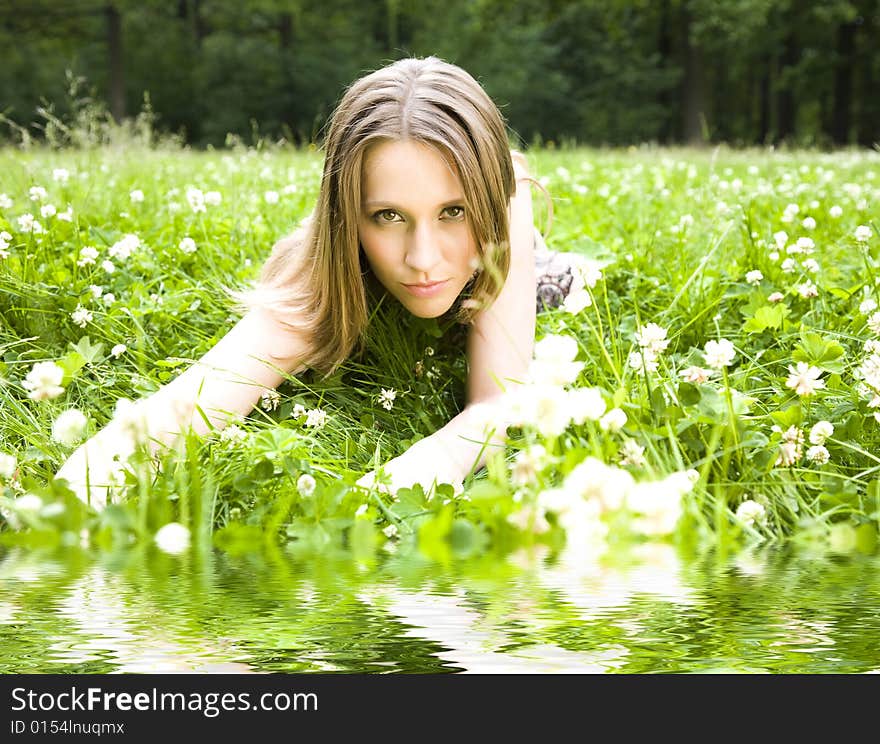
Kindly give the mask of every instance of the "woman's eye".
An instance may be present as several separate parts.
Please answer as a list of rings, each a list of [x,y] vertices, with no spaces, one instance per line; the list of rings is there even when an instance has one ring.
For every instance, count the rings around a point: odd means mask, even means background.
[[[452,206],[446,208],[446,212],[448,216],[454,219],[458,219],[464,216],[464,208],[460,206]]]
[[[387,210],[382,210],[374,214],[374,219],[379,222],[383,222],[388,223],[397,221],[398,215],[394,210],[386,209]]]

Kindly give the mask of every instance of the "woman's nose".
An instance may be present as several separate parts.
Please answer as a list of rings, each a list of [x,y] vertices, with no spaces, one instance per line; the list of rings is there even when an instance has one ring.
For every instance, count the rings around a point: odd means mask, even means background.
[[[441,254],[439,246],[439,236],[434,233],[428,225],[416,227],[410,236],[405,258],[405,263],[414,270],[428,274],[430,279],[430,271],[440,262]]]

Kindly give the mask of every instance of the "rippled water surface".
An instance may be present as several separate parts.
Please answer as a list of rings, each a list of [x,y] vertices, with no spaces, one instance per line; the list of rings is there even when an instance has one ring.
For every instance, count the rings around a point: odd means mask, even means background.
[[[438,564],[413,551],[384,554],[364,563],[344,554],[306,557],[284,549],[238,555],[208,550],[172,557],[152,547],[118,552],[0,549],[0,672],[375,672],[567,672],[584,673],[707,672],[837,673],[880,671],[880,560],[876,555],[811,553],[801,549],[752,550],[725,557],[712,552],[687,556],[668,544],[650,544],[609,552],[570,549],[556,554],[543,547]]]

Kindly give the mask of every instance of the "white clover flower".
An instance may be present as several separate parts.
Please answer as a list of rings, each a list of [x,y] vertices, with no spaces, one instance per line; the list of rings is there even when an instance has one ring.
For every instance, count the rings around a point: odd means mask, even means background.
[[[398,534],[398,527],[394,524],[388,524],[382,531],[385,536],[389,539],[397,538]]]
[[[280,401],[280,395],[277,390],[269,389],[260,394],[260,407],[265,410],[270,412],[275,410],[278,408]]]
[[[180,242],[178,246],[181,251],[186,254],[190,254],[194,253],[197,249],[196,242],[190,237],[188,236],[183,238]]]
[[[862,302],[859,306],[859,312],[862,314],[867,315],[877,309],[878,305],[876,301],[872,298],[868,298]]]
[[[784,231],[781,231],[774,233],[773,238],[779,250],[783,250],[787,243],[789,235]]]
[[[652,322],[638,328],[635,335],[636,340],[641,348],[648,349],[655,354],[658,354],[666,349],[669,343],[667,336],[667,330],[657,324]]]
[[[818,272],[820,267],[818,263],[815,259],[809,258],[802,262],[802,266],[806,271],[810,273],[814,273]]]
[[[190,532],[188,528],[181,524],[176,522],[172,522],[165,525],[156,532],[154,540],[158,547],[165,552],[171,554],[176,554],[184,552],[189,546],[190,542]]]
[[[4,193],[0,193],[0,209],[10,209],[13,205],[13,201],[8,195]]]
[[[88,265],[94,264],[99,254],[97,249],[92,246],[85,246],[80,249],[77,265],[81,267]]]
[[[789,365],[789,376],[786,382],[786,386],[793,389],[797,395],[804,397],[813,395],[816,390],[825,387],[825,381],[819,378],[823,371],[818,368],[812,366],[805,362],[801,361],[794,365]]]
[[[775,303],[784,300],[784,295],[777,291],[772,293],[768,296],[767,301],[771,303]]]
[[[816,221],[813,217],[809,216],[803,219],[802,224],[804,228],[810,230],[815,229],[816,225]]]
[[[794,272],[797,266],[795,259],[789,257],[784,260],[781,265],[781,269],[786,273],[790,273]]]
[[[68,182],[70,175],[69,170],[62,168],[53,169],[52,174],[53,180],[63,184]]]
[[[312,409],[307,412],[307,418],[305,424],[307,426],[316,428],[320,428],[325,425],[327,418],[327,413],[321,409]]]
[[[103,287],[99,285],[90,285],[89,290],[92,295],[94,299],[100,299],[103,293]]]
[[[830,459],[830,454],[827,448],[823,445],[816,445],[807,449],[806,454],[806,458],[811,462],[821,465],[827,464]]]
[[[104,305],[108,307],[115,303],[116,299],[115,294],[108,292],[101,298]]]
[[[204,193],[200,189],[194,188],[188,188],[186,192],[186,199],[194,213],[199,213],[206,212]]]
[[[511,468],[511,481],[515,484],[521,486],[527,485],[536,481],[537,475],[543,468],[547,462],[546,455],[546,450],[541,444],[535,444],[517,453]]]
[[[508,515],[507,522],[518,529],[524,531],[530,531],[534,534],[544,534],[550,530],[550,524],[546,518],[546,510],[540,505],[525,504],[516,511]]]
[[[779,252],[774,250],[768,253],[768,257],[771,261],[775,262],[779,260],[780,256]]]
[[[796,244],[798,251],[806,254],[810,254],[814,252],[815,247],[815,243],[812,238],[806,237],[802,237],[797,239]]]
[[[290,415],[294,419],[298,419],[304,416],[308,413],[307,409],[302,404],[298,403],[294,405]]]
[[[739,504],[736,511],[736,518],[741,522],[751,527],[755,522],[762,523],[766,520],[766,510],[763,505],[751,499],[747,499]]]
[[[539,502],[545,505],[548,510],[558,512],[572,508],[572,501],[581,501],[585,499],[597,503],[599,511],[614,510],[621,507],[634,483],[634,477],[625,469],[606,464],[594,457],[587,457],[573,469],[565,478],[562,489],[558,489],[544,498],[539,497]]]
[[[644,455],[645,448],[632,439],[625,439],[620,450],[621,457],[620,464],[624,466],[632,466],[638,468],[642,468],[647,464]]]
[[[854,234],[857,241],[862,242],[866,242],[872,237],[873,233],[870,227],[863,225],[859,225],[856,229]]]
[[[534,349],[534,357],[529,368],[529,376],[532,381],[539,384],[562,385],[573,382],[583,369],[584,363],[573,361],[579,350],[577,341],[570,336],[556,335],[551,335],[546,336],[536,343]]]
[[[562,308],[565,312],[576,315],[592,305],[592,300],[588,292],[584,289],[569,291],[569,292],[563,301]]]
[[[567,392],[568,404],[572,422],[579,425],[588,420],[595,421],[601,419],[606,410],[606,404],[600,391],[596,388],[573,388]]]
[[[809,440],[811,444],[818,445],[823,445],[828,437],[832,435],[834,431],[834,426],[828,421],[823,420],[814,424],[809,433]]]
[[[644,348],[639,350],[631,352],[628,357],[627,362],[628,366],[637,372],[652,373],[657,371],[658,367],[658,359],[655,353],[648,348]]]
[[[56,207],[52,204],[45,204],[41,206],[40,211],[41,217],[45,218],[49,218],[55,216],[57,212]]]
[[[108,260],[104,260],[101,265],[102,268],[106,273],[111,274],[115,272],[116,268],[112,261]]]
[[[19,511],[32,512],[39,512],[43,506],[43,502],[41,498],[35,494],[31,493],[27,493],[18,497],[13,503],[14,508]]]
[[[124,344],[117,344],[112,347],[110,354],[115,358],[118,358],[127,351],[127,346]]]
[[[221,203],[222,199],[220,192],[216,191],[209,191],[204,194],[204,200],[207,205],[213,206],[217,206]]]
[[[308,498],[312,496],[316,488],[316,479],[310,474],[304,473],[299,476],[296,484],[297,490],[303,497]]]
[[[284,186],[282,190],[282,194],[289,195],[298,192],[298,187],[296,183],[290,183]]]
[[[713,374],[713,370],[707,369],[694,365],[692,365],[679,372],[680,376],[687,382],[694,384],[703,384],[707,382]]]
[[[843,212],[842,208],[837,205],[833,205],[829,210],[829,216],[836,219],[842,216]]]
[[[6,479],[10,479],[14,476],[17,466],[17,458],[13,455],[6,453],[0,453],[0,476]]]
[[[123,261],[127,260],[130,256],[132,252],[140,247],[141,243],[140,239],[135,234],[126,234],[123,238],[115,243],[109,248],[108,252],[111,257]]]
[[[33,186],[28,190],[29,198],[33,201],[42,201],[46,199],[47,195],[46,189],[40,186]]]
[[[627,415],[621,408],[613,408],[606,413],[600,420],[600,428],[603,430],[613,432],[619,431],[627,422]]]
[[[33,214],[27,213],[17,218],[17,222],[19,227],[19,231],[24,232],[30,232],[34,234],[43,234],[44,230],[40,222],[34,218]]]
[[[756,286],[760,284],[764,277],[760,270],[752,270],[746,273],[745,278],[746,282]]]
[[[72,222],[73,218],[73,209],[69,204],[67,208],[64,212],[61,212],[56,215],[57,219],[63,221],[68,222]]]
[[[880,354],[880,340],[873,339],[869,339],[864,342],[864,351],[869,354]]]
[[[880,334],[880,312],[876,312],[867,318],[867,324],[869,328],[872,332],[876,334]]]
[[[221,442],[229,444],[239,444],[247,438],[247,432],[243,429],[235,424],[230,424],[221,430],[219,437]]]
[[[545,437],[556,437],[563,433],[571,421],[571,411],[567,391],[556,385],[544,384],[527,384],[516,387],[504,396],[507,407],[506,415],[510,417],[510,424],[521,426],[533,426]]]
[[[71,447],[77,444],[82,438],[85,432],[88,421],[86,416],[80,411],[76,409],[70,409],[63,412],[57,417],[52,426],[52,439],[60,443]]]
[[[708,340],[704,348],[704,356],[706,360],[706,365],[713,369],[719,370],[730,365],[736,354],[733,344],[728,339]]]
[[[805,282],[796,286],[795,289],[802,298],[807,299],[819,296],[818,295],[818,288],[810,279]]]
[[[778,466],[788,467],[797,463],[803,455],[803,449],[801,445],[795,442],[784,441],[780,445],[780,449],[775,465]]]
[[[264,193],[264,198],[266,203],[274,205],[278,203],[280,198],[278,192],[273,190],[269,190]]]
[[[93,314],[86,308],[81,305],[78,305],[74,312],[70,316],[74,324],[82,328],[84,328],[87,324],[93,320]]]
[[[682,497],[692,490],[695,481],[689,472],[678,471],[658,481],[645,481],[633,484],[626,496],[626,507],[639,515],[630,525],[635,531],[645,535],[654,536],[668,535],[673,532],[682,514]]]
[[[139,189],[135,189],[130,192],[129,196],[132,203],[142,203],[144,200],[144,195],[143,191]]]
[[[64,376],[64,370],[54,362],[49,361],[35,363],[22,384],[25,389],[29,391],[29,398],[35,400],[43,400],[55,398],[64,393],[64,388],[60,386]]]
[[[382,407],[389,411],[392,409],[397,395],[395,389],[386,389],[382,388],[379,398],[379,402]]]

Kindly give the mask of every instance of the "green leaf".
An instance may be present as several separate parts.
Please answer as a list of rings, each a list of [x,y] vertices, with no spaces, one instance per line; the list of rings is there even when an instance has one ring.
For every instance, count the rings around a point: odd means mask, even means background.
[[[834,373],[842,373],[844,369],[843,361],[839,359],[846,353],[844,347],[835,340],[827,340],[817,333],[811,332],[806,332],[801,336],[801,341],[797,346],[792,354],[792,358],[796,361],[803,361],[826,371]]]
[[[748,318],[744,324],[743,328],[748,333],[761,333],[769,328],[776,329],[781,328],[784,320],[791,312],[790,308],[783,303],[773,305],[766,305],[758,308],[752,317]]]
[[[104,343],[100,342],[94,345],[88,336],[83,336],[77,344],[70,343],[69,346],[73,352],[77,352],[81,355],[87,364],[92,364],[100,361],[104,358],[102,354]]]

